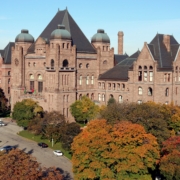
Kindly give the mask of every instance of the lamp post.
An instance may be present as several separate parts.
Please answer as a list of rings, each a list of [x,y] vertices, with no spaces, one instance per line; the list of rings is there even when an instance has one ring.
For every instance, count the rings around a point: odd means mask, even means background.
[[[53,146],[53,137],[52,139],[52,148]]]

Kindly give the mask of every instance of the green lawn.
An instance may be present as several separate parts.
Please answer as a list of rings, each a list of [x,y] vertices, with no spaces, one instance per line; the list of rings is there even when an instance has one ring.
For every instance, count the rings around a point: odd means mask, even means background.
[[[54,150],[61,150],[63,152],[64,156],[65,156],[70,159],[71,159],[71,153],[70,155],[69,151],[65,151],[62,147],[60,142],[59,144],[59,142],[53,145],[53,148],[52,146],[52,142],[48,141],[50,140],[45,139],[41,139],[41,136],[39,135],[35,135],[32,133],[26,130],[20,132],[17,134],[28,139],[32,140],[36,142],[43,142],[47,144],[48,144],[49,148],[53,149]]]

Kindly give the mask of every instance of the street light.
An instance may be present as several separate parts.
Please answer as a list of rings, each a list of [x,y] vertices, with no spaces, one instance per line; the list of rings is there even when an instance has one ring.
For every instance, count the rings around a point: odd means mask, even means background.
[[[53,146],[53,137],[52,139],[52,148]]]

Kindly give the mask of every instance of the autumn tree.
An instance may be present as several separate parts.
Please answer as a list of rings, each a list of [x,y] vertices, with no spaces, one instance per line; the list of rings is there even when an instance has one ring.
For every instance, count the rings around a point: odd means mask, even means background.
[[[135,103],[114,103],[108,106],[102,111],[101,112],[101,118],[103,118],[107,119],[108,123],[109,123],[113,124],[124,120],[131,121],[132,123],[136,123],[142,125],[145,129],[148,132],[152,134],[156,137],[157,137],[158,143],[160,144],[171,136],[172,129],[169,125],[170,119],[171,119],[171,115],[167,115],[165,114],[165,110],[162,104],[157,104],[152,102],[148,102],[146,103],[139,104]],[[169,119],[166,117],[170,117]]]
[[[16,180],[23,179],[32,180],[36,179],[37,180],[49,180],[50,178],[50,176],[52,180],[62,180],[63,178],[62,174],[60,172],[53,168],[49,168],[51,169],[51,172],[50,173],[49,169],[42,168],[35,158],[21,150],[16,149],[14,150],[13,150],[8,153],[1,152],[0,155],[0,180],[12,180],[10,179]]]
[[[0,87],[0,117],[3,117],[7,115],[8,113],[9,107],[7,105],[8,100],[6,98],[4,93],[2,89]]]
[[[79,100],[75,101],[70,107],[71,114],[72,114],[77,122],[83,122],[88,121],[96,117],[99,111],[99,106],[97,105],[86,96],[84,96]]]
[[[139,179],[137,180],[152,179],[149,171],[153,171],[155,169],[157,160],[159,159],[159,147],[155,137],[153,135],[146,133],[145,129],[141,125],[135,124],[128,122],[123,121],[114,125],[107,124],[106,120],[92,120],[87,126],[79,135],[75,137],[71,148],[73,153],[72,161],[73,165],[73,171],[77,180],[82,179],[94,179],[98,180],[103,179],[109,179],[113,180],[117,179],[126,180]]]
[[[14,106],[14,108],[12,114],[12,118],[16,120],[17,120],[17,124],[20,126],[22,126],[27,127],[30,120],[31,120],[37,115],[41,115],[43,112],[43,108],[37,104],[39,103],[37,102],[36,102],[31,99],[25,99],[20,102],[17,102]]]
[[[180,178],[180,143],[180,136],[175,136],[170,138],[164,142],[163,143],[163,147],[161,151],[162,155],[162,157],[160,161],[160,171],[162,175],[167,179],[165,180],[179,180]]]

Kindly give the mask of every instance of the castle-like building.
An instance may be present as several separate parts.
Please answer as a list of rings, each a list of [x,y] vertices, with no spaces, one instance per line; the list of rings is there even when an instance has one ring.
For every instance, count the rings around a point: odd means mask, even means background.
[[[110,45],[110,39],[104,30],[100,29],[92,37],[90,43],[72,17],[66,9],[58,12],[36,40],[29,34],[28,30],[22,30],[20,34],[15,38],[15,42],[9,43],[4,50],[0,50],[0,86],[4,91],[7,98],[8,98],[12,108],[16,102],[27,98],[31,98],[39,102],[45,111],[51,111],[56,110],[65,115],[69,121],[74,121],[70,111],[70,106],[75,100],[80,99],[83,95],[87,96],[98,104],[106,104],[110,97],[114,97],[118,102],[135,102],[140,103],[148,101],[158,102],[167,104],[172,102],[180,106],[180,58],[179,45],[173,36],[169,35],[157,34],[149,44],[145,42],[141,51],[136,52],[130,56],[123,54],[123,32],[118,32],[118,54],[114,54],[114,49]]]

